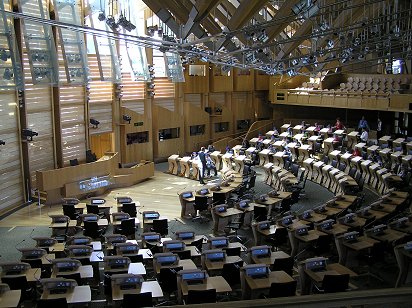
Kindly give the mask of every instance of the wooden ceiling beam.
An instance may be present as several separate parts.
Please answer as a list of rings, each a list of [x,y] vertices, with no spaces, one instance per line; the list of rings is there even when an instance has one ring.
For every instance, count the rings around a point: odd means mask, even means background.
[[[248,1],[246,0],[241,2],[235,13],[230,20],[228,25],[228,29],[232,31],[238,29],[242,27],[248,22],[252,19],[252,18],[267,2],[267,0],[260,0]]]
[[[204,19],[221,1],[222,0],[196,0],[195,6],[198,12],[198,13],[194,21],[200,21]]]

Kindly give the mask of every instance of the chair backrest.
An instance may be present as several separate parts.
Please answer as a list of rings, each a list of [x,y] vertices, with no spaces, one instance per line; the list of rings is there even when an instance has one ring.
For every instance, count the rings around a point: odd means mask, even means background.
[[[200,211],[204,211],[208,209],[208,201],[207,197],[205,197],[195,196],[195,200],[194,205],[195,210]]]
[[[338,161],[336,160],[332,160],[331,165],[335,168],[339,167],[338,166]]]
[[[97,205],[88,204],[86,205],[87,211],[87,213],[94,214],[99,214],[99,209]]]
[[[294,280],[292,281],[279,283],[281,282],[272,283],[270,287],[269,293],[269,297],[273,298],[280,297],[284,297],[295,296],[296,294],[296,290],[297,282],[298,281]]]
[[[322,288],[326,294],[327,293],[342,292],[347,290],[348,289],[349,281],[349,274],[343,274],[341,275],[325,275],[322,281]]]
[[[211,303],[215,303],[216,301],[216,289],[208,289],[206,290],[188,290],[187,303],[188,304],[192,304]]]
[[[226,255],[229,256],[240,256],[241,252],[241,247],[234,247],[228,248],[230,247],[226,248],[225,249]]]
[[[171,268],[161,268],[160,271],[158,279],[162,289],[164,292],[171,293],[177,291],[177,272],[183,269],[183,267],[173,267]]]
[[[190,243],[188,246],[195,246],[201,253],[203,246],[202,248],[203,244],[203,237],[200,238]]]
[[[35,302],[37,302],[36,307],[39,308],[54,308],[58,307],[60,308],[64,308],[68,307],[67,301],[66,298],[57,298],[55,299],[39,299]]]
[[[275,259],[275,261],[272,267],[273,270],[276,271],[284,271],[290,275],[294,274],[293,273],[294,258],[292,257],[289,257],[285,258]]]
[[[299,169],[299,165],[297,164],[292,164],[291,167],[291,171],[293,174],[293,175],[297,177],[298,175]]]
[[[243,261],[238,261],[240,262],[232,263],[225,263],[223,266],[222,273],[222,277],[232,286],[239,284],[240,284],[240,269],[243,265]]]
[[[153,220],[153,232],[154,232],[158,233],[162,235],[167,235],[168,233],[168,220],[166,219],[157,219]]]
[[[70,219],[75,220],[77,219],[77,215],[75,207],[73,204],[63,204],[63,214],[69,217]]]
[[[191,259],[191,251],[189,250],[185,250],[181,251],[177,251],[175,252],[179,257],[180,260]]]
[[[267,211],[266,207],[256,206],[254,208],[254,219],[259,222],[259,221],[263,221],[267,219]]]
[[[147,307],[153,307],[152,294],[151,292],[144,292],[146,293],[132,294],[124,294],[123,297],[123,303],[122,307],[125,308]]]
[[[96,238],[100,236],[99,232],[98,231],[98,223],[95,221],[85,221],[84,224],[84,230],[83,234],[92,238]]]
[[[222,204],[226,203],[226,195],[225,193],[221,193],[213,192],[213,203],[216,204]]]
[[[132,217],[136,217],[137,214],[136,207],[135,203],[124,203],[122,206],[122,211],[129,214]]]
[[[122,231],[127,233],[129,232],[134,233],[136,229],[135,224],[135,219],[133,218],[129,218],[131,219],[126,219],[121,221],[121,227]]]
[[[255,186],[256,176],[258,175],[254,174],[256,175],[251,176],[247,184],[247,188],[250,189],[254,187]]]
[[[26,276],[3,276],[1,279],[3,284],[4,283],[5,283],[9,285],[10,290],[19,290],[26,291],[24,290],[28,289],[28,284]]]

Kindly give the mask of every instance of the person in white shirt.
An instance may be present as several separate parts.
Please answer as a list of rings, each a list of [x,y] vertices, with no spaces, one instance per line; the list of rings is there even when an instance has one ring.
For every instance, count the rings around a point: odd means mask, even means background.
[[[367,129],[363,128],[362,130],[362,134],[361,134],[360,138],[362,142],[367,143],[368,139],[368,133]]]

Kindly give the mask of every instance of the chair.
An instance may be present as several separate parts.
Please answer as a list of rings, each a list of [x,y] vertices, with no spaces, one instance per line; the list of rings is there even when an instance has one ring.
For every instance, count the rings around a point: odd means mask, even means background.
[[[36,307],[39,308],[57,308],[55,307],[63,308],[67,308],[68,306],[66,298],[57,298],[55,299],[38,299],[37,302]]]
[[[254,220],[258,222],[263,221],[267,219],[267,210],[265,206],[255,206],[254,209]]]
[[[135,223],[135,219],[133,218],[129,218],[131,219],[126,219],[121,221],[121,224],[119,228],[118,226],[118,232],[122,235],[124,235],[128,237],[131,236],[133,240],[135,238],[136,228]]]
[[[183,250],[181,251],[177,251],[175,252],[179,257],[180,260],[184,260],[191,259],[191,251],[189,250]]]
[[[275,271],[284,271],[291,276],[292,276],[293,273],[294,259],[293,257],[286,257],[288,258],[284,258],[276,259],[272,266],[272,270]]]
[[[76,210],[74,205],[72,204],[63,204],[63,214],[67,216],[72,220],[78,220],[79,216],[79,212]]]
[[[142,263],[144,259],[143,260],[143,255],[139,254],[135,254],[137,255],[127,255],[130,259],[132,263]]]
[[[357,168],[354,167],[350,168],[350,169],[348,173],[349,176],[355,179],[356,174],[357,172]]]
[[[159,283],[162,289],[162,291],[169,294],[169,299],[171,294],[176,292],[177,290],[177,272],[178,272],[184,268],[182,267],[174,267],[170,268],[161,268],[160,271],[158,278]]]
[[[201,253],[203,246],[203,237],[200,238],[190,243],[188,246],[195,246]]]
[[[198,221],[201,223],[210,221],[209,220],[209,219],[201,215],[201,212],[204,211],[208,210],[208,208],[209,206],[207,197],[203,197],[195,196],[194,208],[196,211],[196,217],[193,217],[192,219],[193,223],[194,221]]]
[[[267,242],[276,250],[278,250],[279,246],[280,246],[287,243],[288,241],[288,233],[287,228],[281,228],[277,229],[274,235],[269,238],[266,239]]]
[[[254,187],[255,187],[256,178],[257,176],[255,172],[254,176],[253,174],[246,183],[246,190],[251,190],[252,192]]]
[[[128,213],[130,216],[131,217],[135,218],[137,214],[136,206],[135,203],[124,203],[122,206],[122,212]]]
[[[90,214],[95,214],[99,216],[99,218],[105,218],[106,216],[107,215],[103,212],[101,212],[98,206],[99,205],[88,204],[86,205],[87,213]]]
[[[349,286],[349,274],[342,274],[340,275],[325,275],[322,281],[322,288],[317,290],[324,293],[330,293],[343,292],[347,290]]]
[[[242,213],[239,219],[240,220],[232,221],[227,225],[225,226],[224,230],[227,236],[234,240],[235,241],[243,243],[244,239],[238,234],[238,230],[240,229],[243,224],[245,216],[245,213]]]
[[[298,177],[299,169],[299,165],[297,164],[292,164],[291,166],[291,170],[292,174],[296,177]]]
[[[188,292],[186,304],[192,304],[211,303],[215,303],[216,301],[216,289],[209,289],[207,290],[188,290]]]
[[[27,299],[31,299],[34,295],[33,293],[33,289],[29,286],[26,276],[3,276],[1,279],[2,283],[5,283],[9,285],[10,290],[21,290],[22,297],[21,300]]]
[[[157,219],[153,220],[153,225],[151,229],[152,232],[155,232],[161,234],[162,236],[166,236],[168,233],[168,220],[166,219]]]
[[[105,232],[107,230],[104,228],[99,228],[98,223],[95,221],[85,221],[84,224],[84,228],[83,235],[88,236],[94,239],[100,238]]]
[[[240,269],[243,265],[243,261],[238,261],[240,262],[230,263],[226,263],[223,265],[222,274],[221,274],[223,278],[227,281],[230,286],[234,286],[239,284],[241,283],[240,276]]]
[[[123,303],[122,307],[125,308],[149,307],[153,307],[153,303],[152,294],[151,292],[144,292],[146,293],[132,294],[124,294],[123,297]]]
[[[271,298],[284,297],[295,296],[296,294],[297,280],[292,280],[294,281],[286,282],[280,282],[272,283],[270,287],[269,293],[269,297]]]
[[[224,248],[225,252],[226,252],[226,256],[240,256],[241,252],[241,247],[230,247],[232,248],[226,247],[228,248]]]
[[[152,252],[153,256],[154,254],[162,252],[162,250],[158,245],[149,243],[150,242],[146,242],[145,244],[147,249],[148,249]]]

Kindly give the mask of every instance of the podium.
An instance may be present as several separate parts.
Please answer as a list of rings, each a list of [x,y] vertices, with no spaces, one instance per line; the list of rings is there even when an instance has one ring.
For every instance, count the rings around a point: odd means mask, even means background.
[[[265,138],[271,139],[274,134],[274,131],[273,130],[271,131],[266,132],[265,136],[267,137]]]
[[[319,131],[319,135],[323,137],[323,139],[324,139],[328,138],[329,128],[323,128]]]
[[[258,142],[258,138],[256,137],[251,139],[250,138],[249,142],[251,146],[256,146],[257,142]]]
[[[292,142],[287,145],[287,146],[291,152],[292,156],[292,160],[295,161],[296,161],[298,154],[298,143],[294,142]]]
[[[393,141],[393,146],[392,144],[393,149],[398,148],[402,148],[402,144],[406,141],[405,140],[404,138],[398,138],[394,140]]]
[[[391,141],[391,136],[384,135],[386,136],[382,136],[380,139],[379,137],[378,144],[381,146],[385,144],[388,144],[389,142],[390,139]]]
[[[276,141],[273,145],[277,152],[278,151],[282,151],[284,150],[283,141]]]
[[[392,168],[397,164],[401,163],[401,160],[403,153],[402,151],[398,151],[396,152],[395,152],[390,155],[391,161],[391,168]]]
[[[191,157],[190,156],[186,156],[179,159],[178,159],[180,166],[180,172],[179,176],[185,176],[183,177],[189,178],[190,176],[190,167],[189,162],[191,161]]]
[[[321,138],[318,136],[314,135],[309,138],[308,139],[308,144],[311,145],[312,149],[315,149],[315,145],[318,141]]]
[[[192,162],[192,179],[197,180],[199,180],[199,177],[200,173],[199,175],[200,170],[199,168],[199,164],[201,164],[201,162],[196,160]]]
[[[307,130],[304,131],[309,132],[307,133],[311,136],[314,136],[315,135],[315,131],[316,127],[315,126],[311,126],[305,129]]]
[[[242,149],[242,145],[237,145],[232,148],[232,149],[234,153],[234,155],[235,157],[240,155],[240,150]]]
[[[279,166],[279,167],[283,168],[284,164],[284,158],[287,157],[287,156],[284,151],[282,151],[275,153],[275,155],[273,157],[273,162],[275,166]]]
[[[361,163],[362,176],[363,174],[364,182],[367,184],[369,184],[370,177],[370,173],[369,166],[372,165],[373,162],[369,160],[366,160]]]
[[[211,153],[210,156],[215,166],[217,171],[219,171],[221,169],[222,165],[222,155],[220,151],[215,151]]]
[[[347,153],[342,154],[340,158],[342,164],[343,163],[344,163],[346,167],[344,171],[344,172],[348,174],[350,169],[350,161],[352,157],[353,157],[351,153],[347,152]]]
[[[294,135],[299,134],[302,132],[303,126],[301,125],[295,125],[292,130]]]
[[[259,165],[262,166],[270,162],[270,156],[269,158],[270,152],[270,150],[268,149],[264,149],[259,152],[259,156],[260,160]]]
[[[231,159],[232,161],[233,154],[229,153],[225,153],[222,157],[223,169],[233,169],[232,163]]]
[[[313,167],[314,159],[310,158],[308,158],[303,161],[303,166],[306,172],[307,177],[310,179],[312,179],[313,175]]]
[[[322,173],[321,169],[323,165],[325,165],[322,161],[318,161],[313,164],[313,170],[312,172],[314,180],[316,183],[320,184],[322,177]]]
[[[176,175],[178,174],[178,166],[177,162],[179,157],[180,156],[175,154],[168,157],[168,173]]]

